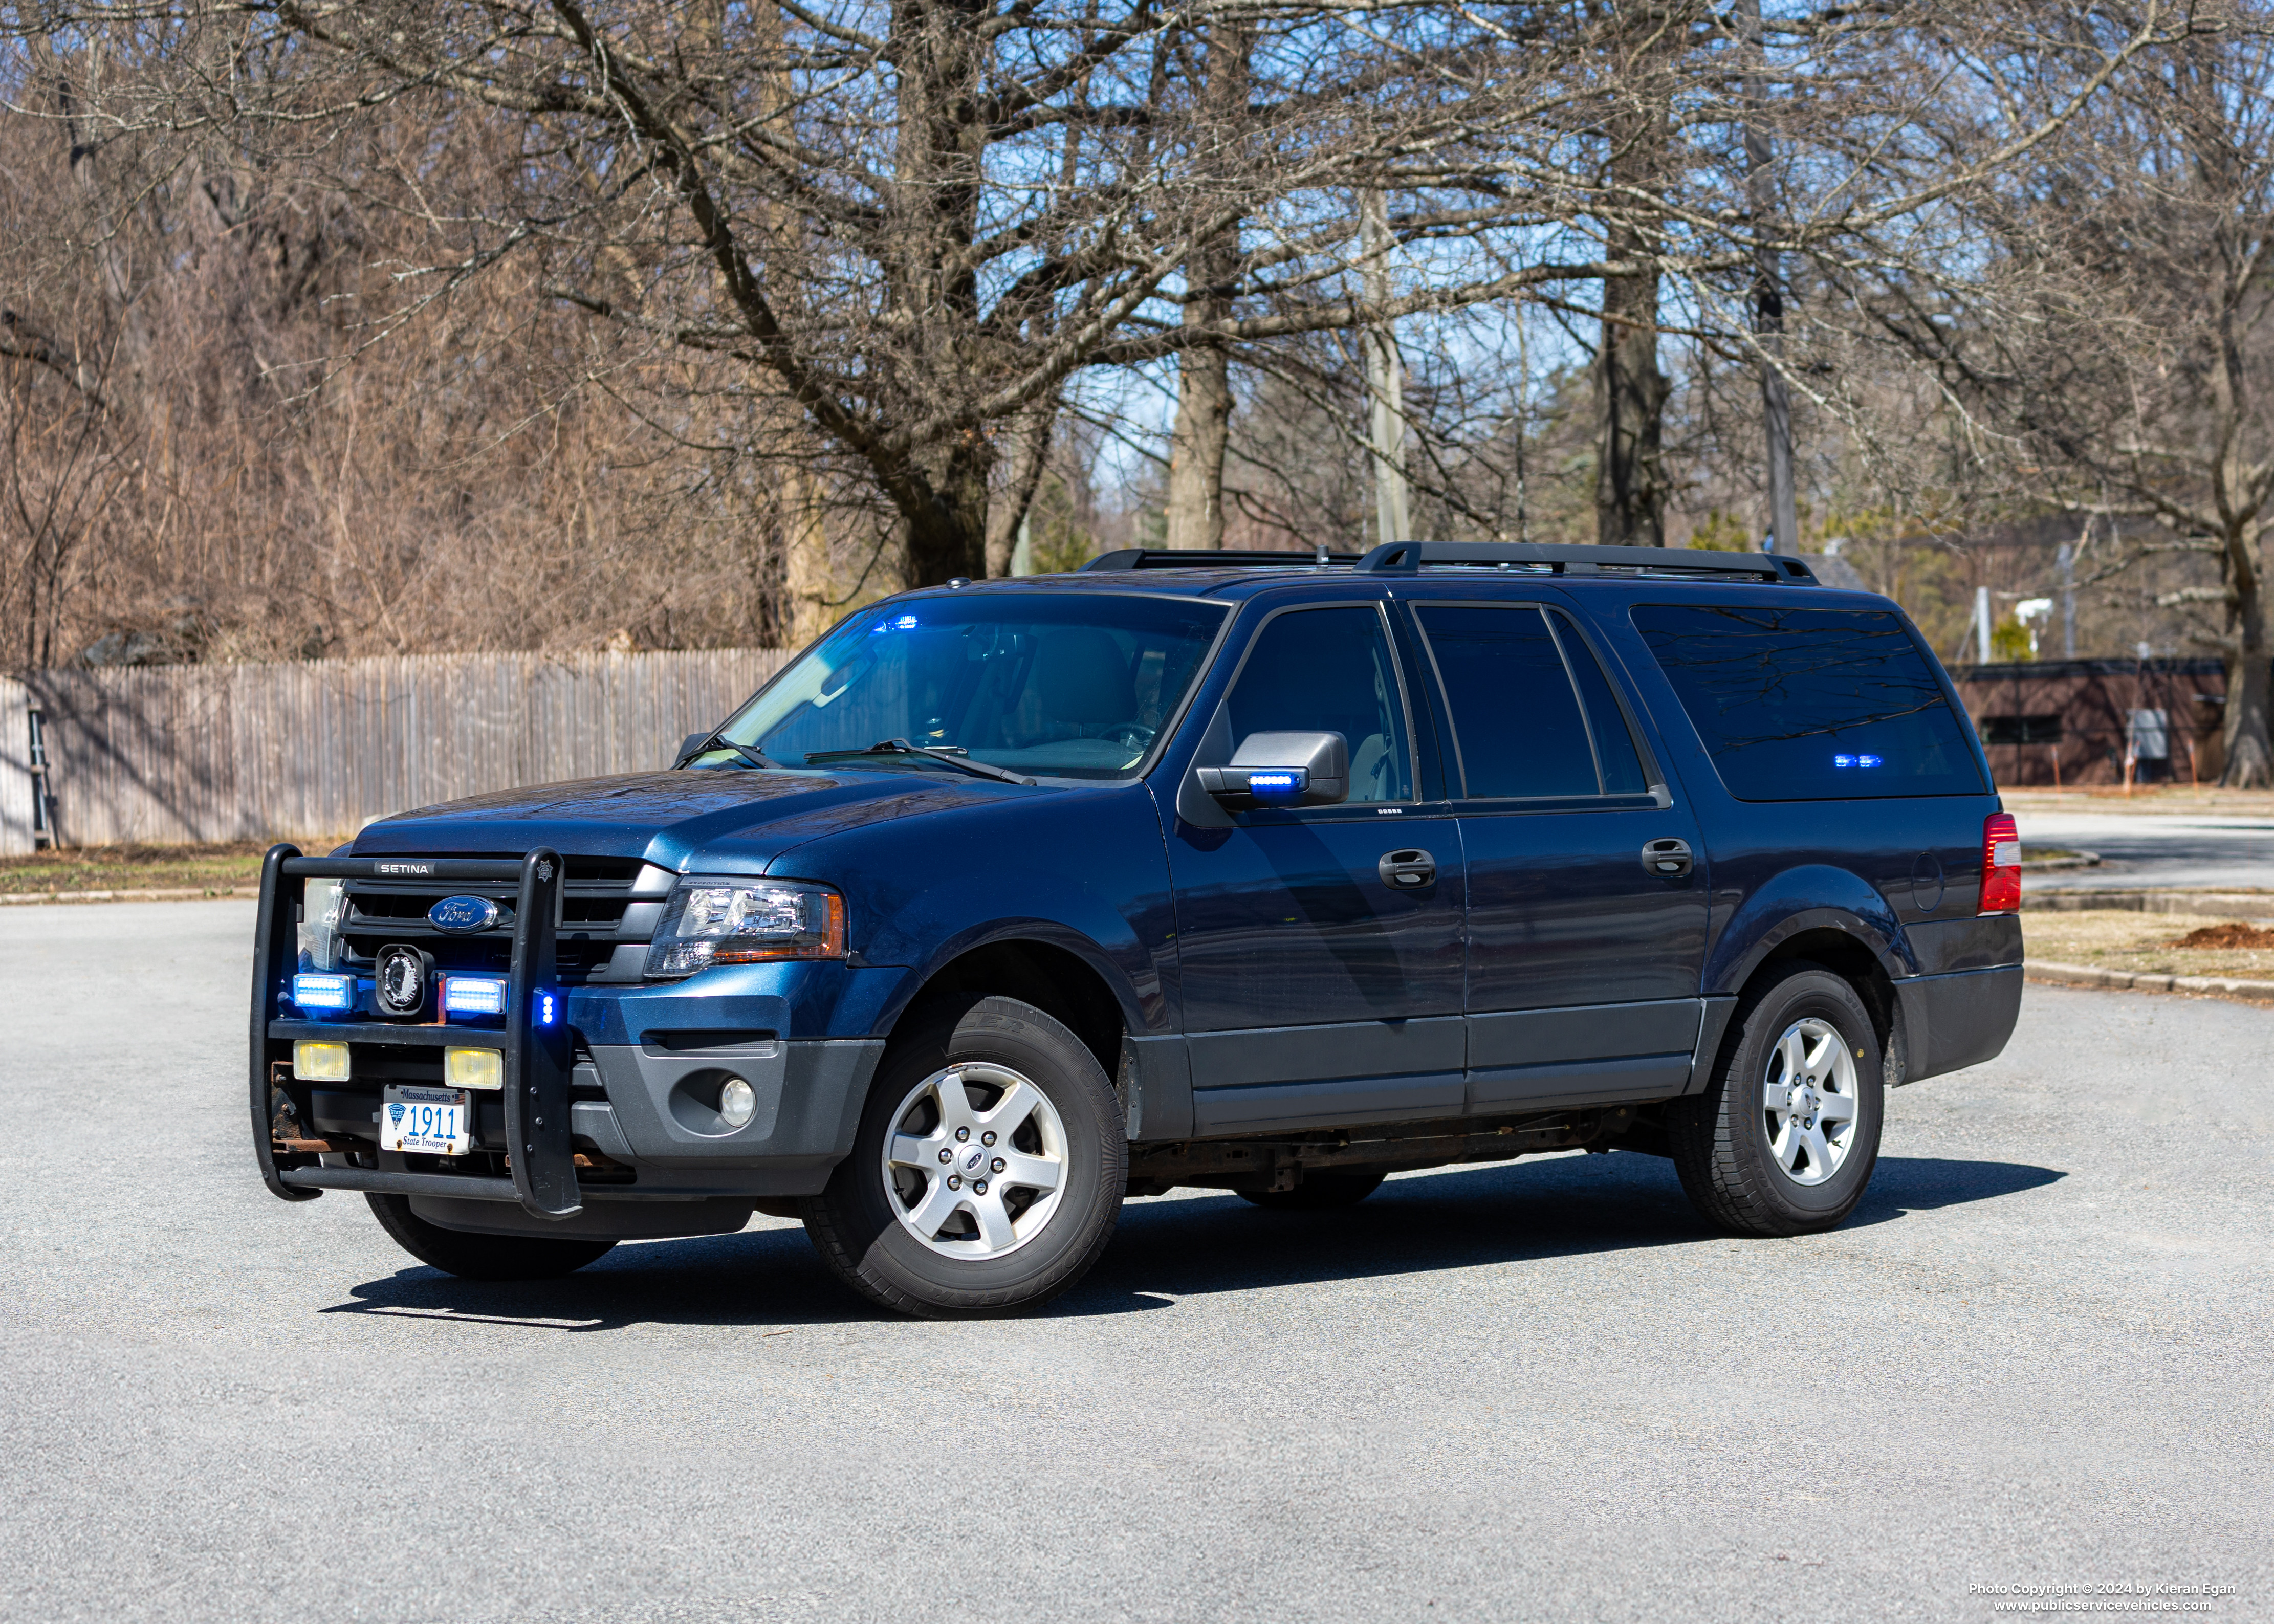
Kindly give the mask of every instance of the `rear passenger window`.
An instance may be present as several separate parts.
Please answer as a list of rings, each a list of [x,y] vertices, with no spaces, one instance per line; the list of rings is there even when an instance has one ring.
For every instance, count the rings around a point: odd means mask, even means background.
[[[1898,615],[1882,612],[1688,605],[1637,605],[1631,618],[1659,660],[1730,793],[1739,800],[1769,801],[1983,793],[1976,755],[1924,654]]]
[[[1452,713],[1457,768],[1467,799],[1573,797],[1644,792],[1647,787],[1635,746],[1604,673],[1569,625],[1533,606],[1435,604],[1415,609]]]

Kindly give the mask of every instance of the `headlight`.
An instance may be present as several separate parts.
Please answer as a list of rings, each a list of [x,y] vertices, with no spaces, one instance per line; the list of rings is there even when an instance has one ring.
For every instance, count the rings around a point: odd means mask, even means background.
[[[826,887],[780,882],[693,877],[681,880],[670,896],[647,959],[646,974],[651,976],[684,976],[716,964],[842,958],[845,953],[845,913],[842,897]]]

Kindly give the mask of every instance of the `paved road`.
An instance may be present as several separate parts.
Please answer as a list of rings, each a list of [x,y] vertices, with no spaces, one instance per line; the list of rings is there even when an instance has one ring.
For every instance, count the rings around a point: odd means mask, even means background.
[[[2015,814],[2026,854],[2031,846],[2097,852],[2105,860],[2098,868],[2029,875],[2025,888],[2130,889],[2142,887],[2274,889],[2274,820],[2240,816],[2023,811]]]
[[[1216,1194],[1135,1202],[1096,1274],[1040,1319],[923,1325],[877,1319],[826,1281],[795,1227],[764,1220],[735,1237],[628,1245],[568,1283],[481,1288],[411,1265],[349,1197],[288,1208],[252,1177],[240,1091],[249,905],[187,902],[0,913],[0,1616],[9,1620],[1973,1620],[1992,1616],[1969,1582],[2175,1579],[2240,1587],[2210,1617],[2274,1617],[2267,1341],[2274,1193],[2274,1011],[2146,996],[2032,989],[2014,1051],[1988,1068],[1900,1092],[1868,1204],[1844,1231],[1795,1243],[1733,1242],[1701,1229],[1664,1162],[1621,1154],[1401,1177],[1352,1214],[1269,1215]]]

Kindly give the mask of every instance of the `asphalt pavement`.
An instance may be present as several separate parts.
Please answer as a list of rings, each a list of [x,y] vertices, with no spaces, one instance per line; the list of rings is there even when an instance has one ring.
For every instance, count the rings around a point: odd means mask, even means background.
[[[1880,1167],[1864,1207],[1840,1232],[1783,1243],[1721,1238],[1693,1217],[1667,1163],[1635,1154],[1570,1155],[1401,1177],[1347,1214],[1275,1215],[1207,1192],[1133,1203],[1097,1272],[1038,1318],[920,1324],[880,1318],[826,1279],[796,1226],[763,1218],[737,1237],[629,1244],[566,1282],[490,1287],[448,1280],[396,1252],[356,1198],[283,1205],[252,1174],[242,1079],[251,905],[216,901],[0,912],[0,1618],[10,1620],[1971,1620],[1994,1617],[1984,1586],[2171,1583],[2234,1587],[2199,1618],[2274,1617],[2268,1338],[2274,1212],[2274,1011],[2166,996],[2030,989],[2016,1043],[1999,1062],[1894,1094]]]
[[[2025,876],[2025,888],[2093,889],[2181,888],[2201,890],[2274,890],[2274,819],[2178,813],[2139,814],[2024,810],[2015,814],[2026,858],[2032,846],[2090,851],[2105,859],[2097,868],[2037,872]]]

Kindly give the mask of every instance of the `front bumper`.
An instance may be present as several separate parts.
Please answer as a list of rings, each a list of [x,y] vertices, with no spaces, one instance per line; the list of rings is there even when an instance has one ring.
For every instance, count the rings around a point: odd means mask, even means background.
[[[794,1023],[813,1029],[812,989],[742,971],[663,986],[558,989],[556,1024],[543,1028],[530,1019],[551,975],[561,860],[547,849],[512,861],[420,859],[439,880],[518,881],[506,1022],[486,1026],[296,1019],[287,995],[297,960],[297,913],[305,879],[364,877],[405,859],[311,859],[280,845],[263,863],[252,994],[251,1101],[256,1154],[265,1183],[281,1199],[300,1200],[333,1188],[410,1195],[423,1215],[451,1226],[552,1233],[691,1234],[739,1226],[752,1199],[816,1193],[850,1147],[882,1039],[788,1039]],[[377,1152],[373,1127],[383,1083],[436,1067],[444,1045],[501,1049],[506,1086],[496,1096],[476,1096],[476,1154],[454,1160]],[[294,1040],[347,1041],[354,1058],[351,1084],[303,1084],[290,1071]],[[889,996],[894,975],[832,969],[826,1015],[857,1019],[865,1004]],[[732,1129],[712,1109],[728,1075],[749,1081],[758,1103],[749,1123]],[[674,1203],[674,1213],[641,1212],[636,1203]]]

